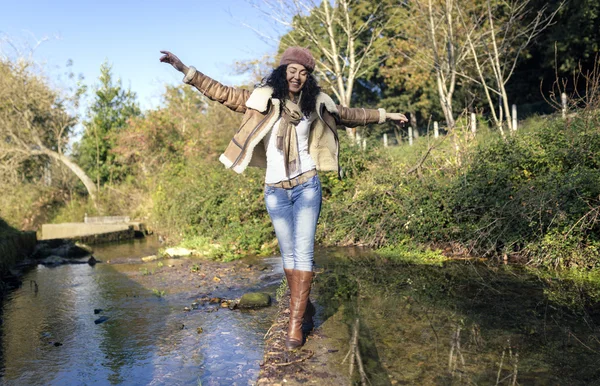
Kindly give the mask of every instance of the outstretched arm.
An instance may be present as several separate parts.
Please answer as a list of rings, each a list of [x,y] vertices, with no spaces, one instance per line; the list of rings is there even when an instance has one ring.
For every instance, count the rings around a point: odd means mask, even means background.
[[[399,124],[403,124],[408,122],[408,119],[404,114],[400,113],[386,113],[386,121],[394,121]]]
[[[347,127],[353,127],[362,126],[373,123],[378,123],[380,124],[390,120],[396,121],[399,123],[404,123],[409,121],[404,114],[398,113],[388,113],[383,109],[348,108],[338,105],[337,107],[340,121],[339,123]]]
[[[227,86],[220,83],[198,71],[192,66],[187,66],[175,55],[168,51],[159,51],[164,55],[160,57],[160,61],[166,63],[170,64],[176,69],[185,75],[183,82],[195,86],[199,91],[210,99],[221,103],[232,110],[237,112],[244,113],[246,109],[245,101],[250,97],[250,91]]]

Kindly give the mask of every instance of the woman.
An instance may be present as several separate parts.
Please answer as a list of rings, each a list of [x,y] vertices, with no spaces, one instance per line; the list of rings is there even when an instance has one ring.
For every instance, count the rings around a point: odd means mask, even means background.
[[[225,86],[206,76],[192,67],[187,67],[172,53],[164,50],[160,61],[170,64],[185,75],[184,82],[192,85],[210,99],[218,101],[236,112],[244,113],[243,122],[219,160],[226,166],[241,174],[249,166],[266,167],[265,188],[265,203],[274,227],[282,256],[284,271],[291,291],[289,320],[286,348],[292,350],[303,345],[302,321],[311,326],[314,308],[309,301],[310,288],[313,275],[313,260],[315,231],[321,207],[321,186],[317,171],[340,171],[338,160],[339,146],[337,125],[352,127],[391,120],[406,122],[406,116],[398,113],[387,113],[382,109],[347,108],[334,103],[332,99],[321,91],[313,74],[315,60],[308,49],[299,47],[290,47],[282,55],[279,66],[253,91]]]

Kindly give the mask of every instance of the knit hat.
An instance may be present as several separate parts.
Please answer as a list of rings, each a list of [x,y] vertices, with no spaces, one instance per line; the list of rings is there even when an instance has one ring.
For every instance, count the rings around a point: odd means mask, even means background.
[[[296,46],[287,48],[281,56],[280,65],[285,65],[295,63],[303,65],[309,72],[313,72],[315,65],[315,60],[310,51],[306,48]]]

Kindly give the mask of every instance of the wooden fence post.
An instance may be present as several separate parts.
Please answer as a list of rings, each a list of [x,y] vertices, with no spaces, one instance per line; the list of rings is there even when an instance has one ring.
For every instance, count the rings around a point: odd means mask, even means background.
[[[477,128],[476,115],[475,113],[471,113],[470,116],[470,123],[471,131],[475,136]]]
[[[434,127],[434,138],[438,138],[439,136],[439,126],[437,121],[434,121],[433,125]]]
[[[388,140],[387,133],[384,133],[383,136],[383,143],[384,147],[388,147]]]
[[[412,147],[413,143],[413,128],[409,126],[408,129],[408,131],[409,145],[411,145]]]
[[[518,121],[517,118],[517,108],[516,104],[513,104],[512,107],[512,130],[515,131],[517,130]]]
[[[561,93],[562,114],[562,119],[566,118],[567,108],[567,96],[565,92]]]
[[[410,126],[414,128],[413,131],[413,138],[415,138],[415,139],[419,137],[419,133],[418,129],[417,122],[416,114],[412,113],[409,113],[410,117]]]

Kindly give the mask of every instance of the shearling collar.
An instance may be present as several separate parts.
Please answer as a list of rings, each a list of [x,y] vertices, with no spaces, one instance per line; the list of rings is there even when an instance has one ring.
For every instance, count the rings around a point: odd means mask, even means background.
[[[250,96],[246,102],[246,107],[264,113],[267,109],[269,100],[271,99],[274,90],[270,86],[261,87],[257,88],[252,92]]]
[[[257,88],[252,92],[250,96],[246,102],[246,107],[251,109],[256,110],[262,113],[266,112],[268,105],[269,100],[272,98],[273,93],[273,89],[269,86],[265,86]],[[337,106],[333,100],[325,93],[321,92],[317,98],[317,105],[324,105],[329,112],[333,114],[338,114]]]

